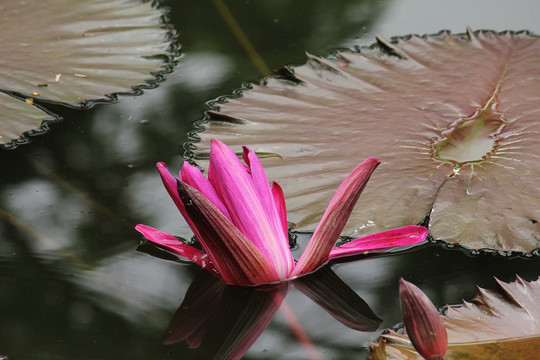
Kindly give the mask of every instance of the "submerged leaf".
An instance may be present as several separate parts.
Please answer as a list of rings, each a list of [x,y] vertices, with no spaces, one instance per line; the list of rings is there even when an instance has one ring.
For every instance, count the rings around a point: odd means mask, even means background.
[[[156,79],[152,72],[162,71],[165,65],[163,57],[171,55],[170,29],[165,28],[160,21],[163,12],[152,7],[152,3],[120,0],[98,0],[89,2],[72,0],[33,0],[22,4],[15,0],[3,0],[0,4],[0,17],[2,24],[0,31],[0,91],[22,94],[25,98],[59,102],[74,105],[91,100],[105,99],[112,93],[132,92],[133,87],[147,85],[147,81]],[[41,123],[34,118],[19,116],[16,133],[0,132],[2,143],[19,138],[23,133],[40,127]],[[0,124],[12,120],[3,110],[0,114]],[[2,95],[0,107],[5,107]]]
[[[241,144],[247,144],[255,150],[277,155],[263,160],[268,177],[280,183],[286,195],[289,220],[296,223],[299,230],[313,230],[320,219],[339,181],[362,159],[373,155],[383,162],[363,195],[362,206],[355,209],[345,230],[345,235],[359,237],[401,226],[419,223],[430,214],[429,229],[434,238],[476,249],[485,248],[528,252],[540,246],[540,190],[535,181],[540,175],[540,148],[537,143],[540,107],[540,40],[525,32],[500,34],[486,31],[458,35],[443,32],[435,36],[395,38],[391,43],[379,38],[379,45],[357,51],[339,52],[328,58],[309,56],[307,65],[279,70],[278,74],[220,106],[219,112],[211,111],[197,151],[203,153],[208,151],[210,137],[217,137],[239,150]]]
[[[540,310],[538,306],[540,299],[540,279],[530,282],[524,281],[518,277],[516,282],[506,283],[497,280],[498,288],[494,290],[480,290],[471,303],[465,301],[461,307],[451,308],[442,317],[448,336],[448,347],[445,360],[458,359],[496,359],[500,360],[527,359],[534,359],[540,351]],[[382,336],[380,340],[372,346],[372,359],[386,359],[403,360],[422,359],[421,355],[415,352],[409,339],[406,335],[400,334],[392,331]]]

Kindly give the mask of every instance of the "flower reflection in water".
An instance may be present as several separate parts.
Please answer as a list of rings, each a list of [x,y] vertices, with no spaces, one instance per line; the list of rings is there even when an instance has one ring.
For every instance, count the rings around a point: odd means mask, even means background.
[[[238,359],[243,356],[262,333],[282,304],[292,284],[336,319],[350,328],[360,331],[375,331],[381,322],[366,303],[326,265],[314,273],[293,281],[270,286],[250,287],[239,287],[230,285],[204,271],[200,272],[189,288],[183,301],[170,322],[163,339],[164,344],[172,344],[185,340],[190,348],[196,349],[194,359]]]

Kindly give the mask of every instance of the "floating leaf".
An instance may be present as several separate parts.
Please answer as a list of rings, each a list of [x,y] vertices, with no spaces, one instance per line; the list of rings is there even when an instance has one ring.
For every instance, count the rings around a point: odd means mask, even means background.
[[[0,144],[5,144],[9,143],[11,139],[16,139],[24,132],[30,129],[36,129],[40,127],[44,119],[53,119],[53,117],[27,101],[22,101],[6,94],[0,92]]]
[[[529,282],[524,281],[518,277],[516,282],[506,283],[497,280],[498,288],[494,290],[485,290],[480,288],[478,293],[471,302],[464,302],[461,308],[448,308],[447,314],[442,316],[448,335],[448,348],[445,359],[487,359],[509,360],[518,359],[534,359],[540,351],[540,308],[537,304],[540,300],[540,280]],[[407,336],[392,331],[380,337],[382,338],[372,345],[372,359],[412,360],[422,358],[414,349]]]
[[[150,72],[163,71],[164,63],[163,56],[171,55],[170,31],[161,24],[162,11],[154,8],[151,3],[119,0],[100,0],[88,2],[72,0],[35,0],[26,2],[24,6],[17,0],[3,0],[0,5],[0,17],[2,24],[0,31],[0,91],[22,94],[24,98],[60,102],[74,106],[90,100],[107,99],[109,94],[131,92],[134,87],[148,85],[147,81],[156,79]],[[25,132],[39,127],[35,113],[30,117],[26,111],[23,116],[18,116],[12,129],[16,129],[16,133],[0,132],[3,143],[18,138]],[[13,116],[0,111],[0,123],[14,122]],[[4,95],[0,99],[4,103]]]
[[[284,187],[290,221],[295,222],[299,230],[313,230],[341,179],[365,157],[378,157],[383,163],[374,174],[348,224],[345,235],[357,237],[406,225],[417,224],[430,214],[429,228],[434,238],[476,249],[485,248],[528,252],[540,246],[540,188],[536,185],[540,174],[540,149],[537,138],[540,131],[540,39],[526,32],[495,33],[488,31],[469,33],[454,36],[445,31],[433,36],[396,38],[391,42],[380,39],[378,45],[356,51],[337,52],[328,58],[309,56],[307,65],[281,69],[278,74],[243,92],[243,96],[219,105],[221,109],[208,112],[209,121],[201,137],[198,154],[208,152],[210,137],[217,137],[238,150],[241,143],[268,155],[264,162],[268,177]]]

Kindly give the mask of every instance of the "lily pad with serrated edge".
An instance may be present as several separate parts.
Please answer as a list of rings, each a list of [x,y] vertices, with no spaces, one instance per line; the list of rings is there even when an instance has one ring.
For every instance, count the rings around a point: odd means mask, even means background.
[[[0,92],[0,116],[2,119],[0,123],[0,144],[5,144],[10,142],[10,139],[17,139],[22,133],[30,131],[28,129],[29,125],[34,129],[40,129],[43,125],[43,121],[46,120],[51,121],[56,120],[56,117],[39,108],[33,104],[33,99],[29,98],[28,101],[24,101]]]
[[[174,57],[173,31],[162,23],[163,11],[154,7],[152,3],[120,0],[98,0],[89,2],[72,0],[30,0],[23,5],[17,0],[5,0],[0,3],[0,19],[2,23],[0,30],[0,91],[17,94],[22,98],[32,98],[38,103],[57,102],[72,106],[88,105],[89,101],[112,99],[111,94],[132,92],[137,87],[151,86],[160,72],[167,72]],[[12,114],[0,113],[0,123],[13,122],[9,129],[17,129],[17,132],[0,132],[0,144],[14,145],[25,140],[20,138],[22,134],[40,127],[35,113],[31,116],[24,111],[17,117],[15,125]],[[8,105],[0,104],[3,109]]]
[[[210,138],[217,137],[239,152],[241,144],[267,155],[263,161],[269,179],[277,181],[284,189],[290,221],[296,223],[299,230],[313,230],[343,178],[359,163],[369,156],[380,158],[382,164],[373,175],[350,219],[343,235],[358,237],[406,225],[418,224],[429,215],[429,229],[434,238],[470,248],[528,252],[540,247],[540,188],[537,184],[540,172],[540,38],[526,32],[469,31],[464,34],[454,35],[444,31],[436,35],[399,37],[388,41],[381,39],[373,47],[347,51],[338,51],[328,57],[308,56],[308,62],[301,66],[284,68],[262,82],[244,89],[242,96],[217,104],[208,114],[195,155],[208,153]]]
[[[442,316],[448,336],[448,347],[445,360],[461,359],[465,360],[470,359],[481,360],[496,359],[500,360],[531,359],[536,358],[540,352],[540,309],[538,305],[540,298],[540,280],[526,282],[518,277],[516,282],[506,283],[497,280],[498,286],[495,290],[480,289],[472,302],[463,302],[463,306],[454,308],[449,307],[446,315]],[[418,360],[423,359],[414,349],[407,335],[392,331],[381,336],[378,341],[371,345],[372,355],[370,359],[377,360]]]

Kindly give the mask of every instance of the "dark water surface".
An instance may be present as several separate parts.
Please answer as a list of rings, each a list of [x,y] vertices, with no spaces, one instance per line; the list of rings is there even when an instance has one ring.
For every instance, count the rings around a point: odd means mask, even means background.
[[[135,250],[142,237],[133,228],[141,222],[189,239],[191,233],[165,192],[154,166],[157,161],[165,161],[175,172],[180,167],[183,145],[193,122],[201,118],[206,101],[231,92],[243,82],[267,75],[246,53],[218,10],[220,1],[166,1],[184,51],[177,68],[160,86],[137,97],[122,96],[116,104],[97,105],[87,112],[56,107],[65,121],[52,125],[50,134],[33,138],[32,143],[0,154],[2,170],[0,179],[0,354],[12,359],[191,359],[199,356],[183,342],[163,346],[161,339],[190,284],[199,274],[198,267],[157,259]],[[409,251],[337,265],[332,269],[359,295],[384,322],[376,332],[360,332],[346,327],[292,286],[282,306],[244,358],[249,359],[366,359],[368,344],[384,329],[401,321],[397,292],[399,278],[403,276],[423,288],[437,306],[460,303],[461,298],[471,299],[476,292],[475,285],[494,288],[493,275],[510,282],[518,275],[529,281],[540,276],[540,259],[490,254],[472,255],[463,250],[432,243]],[[475,29],[527,29],[540,34],[540,6],[534,1],[520,1],[504,6],[492,1],[465,2],[421,1],[226,1],[231,13],[268,69],[305,62],[305,51],[322,55],[334,48],[371,44],[375,33],[387,37],[412,33],[434,33],[443,28],[462,33],[467,25]],[[299,236],[300,249],[309,237]],[[302,331],[309,342],[297,340]],[[291,325],[297,320],[301,331]]]

